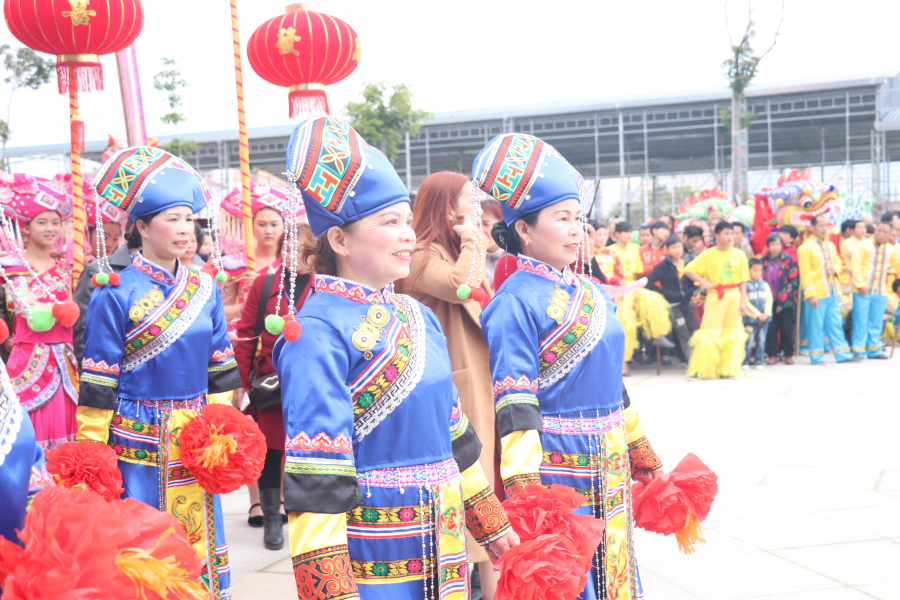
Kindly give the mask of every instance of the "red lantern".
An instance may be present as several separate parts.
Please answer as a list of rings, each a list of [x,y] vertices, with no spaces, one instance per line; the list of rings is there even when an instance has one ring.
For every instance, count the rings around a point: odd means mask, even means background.
[[[113,0],[91,3],[87,0],[33,0],[27,3],[14,0],[4,0],[4,12],[7,24],[12,34],[22,43],[36,51],[57,55],[57,70],[59,94],[66,93],[72,80],[80,91],[103,90],[102,71],[99,55],[116,52],[131,45],[142,30],[144,14],[140,0]]]
[[[254,71],[268,82],[290,89],[289,97],[291,118],[304,114],[329,112],[324,86],[341,81],[352,73],[359,64],[361,47],[357,34],[347,23],[335,17],[309,10],[309,4],[293,4],[286,8],[287,14],[266,21],[254,31],[249,40],[247,49],[249,61]]]
[[[56,55],[59,94],[69,93],[74,235],[74,252],[73,275],[76,281],[84,267],[83,252],[84,218],[81,167],[81,153],[84,148],[84,126],[79,113],[78,91],[103,90],[102,67],[98,55],[118,52],[132,44],[142,30],[145,13],[140,0],[103,0],[92,3],[88,0],[4,0],[4,14],[8,28],[19,41],[35,51]]]

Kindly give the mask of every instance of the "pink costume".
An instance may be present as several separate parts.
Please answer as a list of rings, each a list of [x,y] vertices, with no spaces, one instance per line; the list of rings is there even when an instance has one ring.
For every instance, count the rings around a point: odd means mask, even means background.
[[[5,258],[1,263],[5,272],[8,306],[15,311],[12,348],[7,366],[15,392],[20,402],[31,418],[38,444],[46,450],[75,439],[78,378],[72,345],[73,335],[71,327],[64,327],[57,321],[49,331],[35,332],[28,324],[26,307],[19,305],[22,300],[33,306],[45,302],[50,309],[55,300],[65,301],[69,295],[69,274],[60,261],[38,277],[53,294],[48,297],[42,286],[32,279],[26,268]]]

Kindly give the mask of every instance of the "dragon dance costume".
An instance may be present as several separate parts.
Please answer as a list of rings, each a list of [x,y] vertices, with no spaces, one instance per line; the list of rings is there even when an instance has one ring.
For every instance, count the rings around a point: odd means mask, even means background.
[[[181,524],[204,565],[203,582],[215,598],[230,598],[230,571],[219,497],[206,493],[180,461],[178,438],[181,429],[210,401],[217,401],[209,395],[233,390],[241,385],[226,327],[220,291],[212,277],[178,262],[174,273],[147,260],[139,252],[130,266],[119,272],[119,284],[101,287],[91,295],[86,322],[78,417],[78,438],[110,444],[118,456],[125,487],[124,497],[132,497],[173,515]],[[93,181],[98,194],[137,218],[177,206],[187,206],[197,213],[207,205],[208,190],[190,165],[157,148],[137,147],[120,151],[104,164]]]
[[[582,598],[635,599],[643,596],[633,545],[630,477],[636,469],[658,469],[662,466],[643,434],[638,415],[629,403],[623,406],[622,365],[626,337],[609,295],[587,277],[574,274],[568,266],[561,271],[533,258],[519,254],[516,272],[510,276],[482,313],[481,322],[490,353],[497,418],[502,448],[501,471],[507,496],[513,496],[530,483],[565,484],[586,496],[579,513],[606,519],[605,533]],[[521,216],[567,200],[580,198],[582,178],[553,148],[531,135],[499,135],[474,159],[473,178],[478,187],[501,202],[505,220],[509,228]]]
[[[624,361],[629,362],[632,358],[634,351],[641,347],[637,334],[639,327],[647,339],[653,339],[667,335],[671,330],[671,322],[669,304],[661,294],[645,288],[640,288],[617,299],[618,315],[625,332],[625,350]],[[630,242],[623,250],[617,243],[608,247],[607,251],[617,257],[622,267],[624,279],[628,284],[634,282],[639,274],[645,270],[641,255],[641,247]]]
[[[808,348],[811,365],[824,362],[826,338],[837,362],[849,361],[852,357],[843,329],[843,319],[840,306],[841,286],[838,277],[843,268],[843,264],[833,243],[828,240],[821,240],[812,236],[798,248],[798,262],[803,300],[801,315],[801,336],[807,335],[805,340],[802,336],[800,345]],[[818,307],[813,307],[809,301],[814,297],[818,298]]]
[[[749,280],[749,271],[747,257],[743,251],[734,247],[724,251],[715,246],[704,251],[685,267],[685,271],[696,273],[717,287],[707,292],[702,321],[699,329],[695,331],[690,340],[693,351],[688,364],[687,375],[705,379],[714,379],[718,377],[736,377],[740,375],[747,335],[743,327],[740,310],[742,292],[739,286]]]
[[[435,314],[412,298],[335,277],[316,275],[316,292],[298,312],[303,334],[296,342],[279,338],[272,355],[281,383],[286,434],[285,505],[289,515],[289,537],[298,596],[303,599],[468,599],[466,527],[482,546],[508,533],[510,525],[478,462],[481,445],[460,406],[446,344]],[[405,187],[383,154],[366,144],[351,127],[335,119],[326,116],[304,122],[295,129],[288,150],[288,172],[302,194],[313,233],[318,236],[333,226],[355,221],[391,205],[410,201]]]
[[[45,467],[43,450],[36,442],[34,429],[16,395],[4,364],[0,360],[0,496],[3,500],[3,508],[0,512],[0,535],[8,540],[18,542],[16,530],[22,530],[26,509],[33,495],[45,487],[53,485],[52,480]]]
[[[15,393],[30,416],[36,437],[40,445],[47,450],[74,439],[76,425],[75,421],[78,393],[77,370],[73,349],[73,328],[61,325],[57,320],[49,330],[34,331],[30,317],[33,309],[38,307],[51,308],[54,303],[69,299],[71,273],[63,261],[57,260],[49,270],[37,275],[20,256],[14,254],[0,259],[6,291],[7,308],[14,312],[13,329],[13,343],[7,367]],[[20,226],[29,222],[39,214],[46,211],[56,212],[62,221],[72,217],[72,208],[65,191],[57,182],[17,174],[23,181],[10,187],[14,194],[10,205]]]

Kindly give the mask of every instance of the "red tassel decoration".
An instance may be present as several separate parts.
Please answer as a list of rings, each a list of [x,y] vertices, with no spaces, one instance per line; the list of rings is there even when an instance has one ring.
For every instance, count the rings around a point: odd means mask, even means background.
[[[469,299],[473,300],[479,303],[483,303],[488,297],[486,292],[481,286],[472,288],[470,294]]]
[[[56,65],[58,85],[58,90],[60,94],[65,94],[69,92],[70,76],[71,69],[74,69],[74,80],[77,86],[77,91],[81,92],[100,91],[104,90],[103,81],[102,65],[98,62],[58,62]]]
[[[307,115],[313,115],[330,114],[327,98],[324,90],[320,89],[298,89],[289,91],[289,117],[294,118]]]
[[[57,321],[65,327],[72,327],[77,320],[80,314],[80,308],[76,303],[70,300],[67,300],[62,303],[54,303],[52,310],[52,314]]]
[[[293,318],[287,318],[285,321],[282,333],[286,341],[295,341],[301,337],[301,325]]]
[[[119,285],[120,279],[119,274],[114,272],[112,272],[108,274],[108,278],[109,285],[114,286],[114,287]]]

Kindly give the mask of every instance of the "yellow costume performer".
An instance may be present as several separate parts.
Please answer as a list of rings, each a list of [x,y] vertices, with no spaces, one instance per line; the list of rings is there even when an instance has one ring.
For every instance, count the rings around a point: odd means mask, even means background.
[[[625,333],[625,362],[630,361],[635,350],[641,346],[636,334],[639,326],[647,339],[654,339],[667,335],[672,329],[668,303],[661,294],[644,288],[640,288],[618,299],[617,315],[622,323]],[[624,249],[618,243],[608,247],[620,260],[625,280],[629,283],[635,281],[635,275],[645,270],[640,257],[640,246],[629,242]]]
[[[709,379],[720,377],[735,377],[740,374],[746,336],[741,320],[740,307],[742,296],[741,285],[750,279],[746,254],[735,247],[723,252],[717,246],[704,251],[686,267],[685,272],[694,273],[717,286],[707,293],[701,326],[692,336],[690,341],[693,351],[687,370],[688,376]]]

